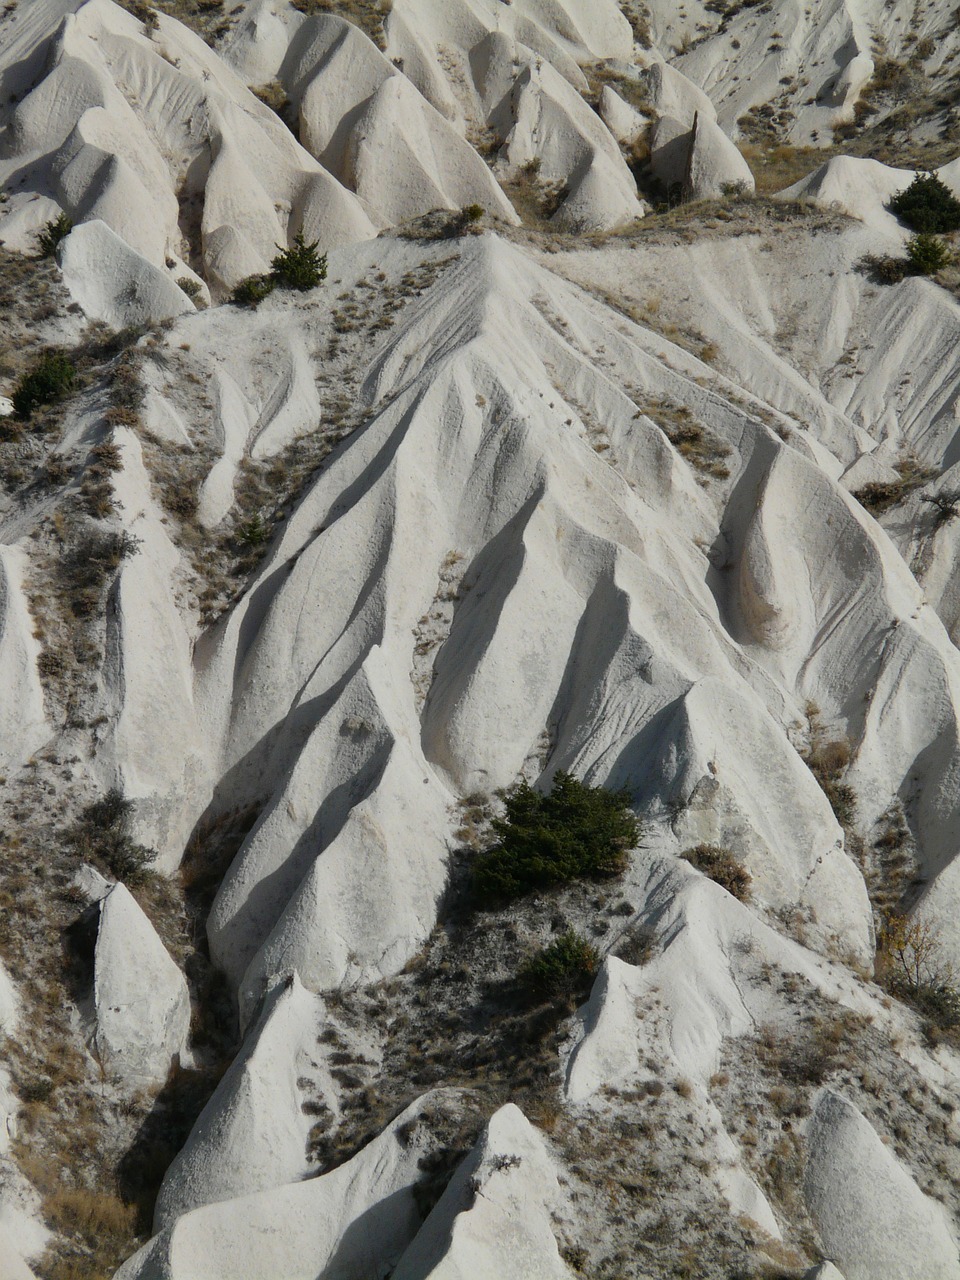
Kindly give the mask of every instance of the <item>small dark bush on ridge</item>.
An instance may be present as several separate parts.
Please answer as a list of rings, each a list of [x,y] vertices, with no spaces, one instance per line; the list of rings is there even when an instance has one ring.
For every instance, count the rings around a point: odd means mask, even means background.
[[[749,901],[751,894],[751,876],[730,851],[721,847],[704,844],[700,844],[684,852],[681,856],[709,878],[720,885],[741,902]]]
[[[14,410],[19,418],[28,419],[34,409],[63,397],[69,390],[73,383],[76,371],[71,361],[61,353],[46,353],[32,370],[21,378],[12,395]]]
[[[288,249],[281,249],[271,264],[271,276],[279,286],[301,291],[311,290],[327,278],[327,256],[318,254],[319,241],[306,242],[301,231],[295,238],[293,246]]]
[[[578,879],[596,879],[618,875],[626,869],[628,850],[637,843],[640,827],[637,819],[628,806],[628,793],[588,787],[566,773],[557,772],[550,795],[544,795],[523,782],[505,797],[506,814],[492,824],[498,842],[475,859],[472,872],[472,890],[475,901],[483,907],[515,899],[528,893]]]
[[[145,877],[157,856],[156,852],[133,841],[128,833],[129,819],[133,806],[117,788],[113,788],[84,810],[80,820],[68,833],[68,840],[80,857],[98,863],[117,879],[129,883],[136,883]]]
[[[913,230],[923,233],[943,233],[960,229],[960,203],[945,184],[933,173],[921,174],[917,173],[909,187],[893,196],[887,208]]]
[[[53,257],[59,244],[73,230],[73,223],[65,213],[61,212],[56,218],[48,222],[36,235],[38,253],[41,258],[48,258]]]
[[[557,999],[578,997],[586,993],[599,968],[600,958],[596,949],[573,930],[566,932],[526,962],[519,974],[521,984],[534,997]]]
[[[239,305],[255,307],[268,296],[275,289],[275,282],[267,275],[255,275],[246,278],[238,283],[233,289],[231,297],[232,301]]]
[[[919,233],[909,240],[906,247],[908,261],[915,274],[932,275],[943,269],[950,262],[950,253],[943,241],[929,233]]]
[[[269,274],[250,276],[240,282],[233,291],[230,299],[237,304],[255,307],[277,287],[303,291],[310,290],[324,281],[327,275],[327,254],[321,255],[318,250],[319,241],[306,242],[301,231],[295,238],[293,245],[286,250],[278,246],[279,251],[272,261]]]

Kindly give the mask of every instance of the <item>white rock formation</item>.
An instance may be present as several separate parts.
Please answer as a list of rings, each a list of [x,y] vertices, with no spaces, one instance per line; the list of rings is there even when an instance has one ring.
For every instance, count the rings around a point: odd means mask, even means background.
[[[806,1274],[804,1280],[844,1280],[844,1278],[839,1270],[834,1266],[832,1262],[825,1261],[810,1269]]]
[[[892,1280],[912,1280],[919,1275],[935,1280],[953,1280],[960,1275],[957,1240],[940,1205],[926,1196],[853,1105],[837,1093],[825,1089],[808,1124],[808,1159],[804,1187],[808,1208],[830,1256],[836,1260],[847,1280],[873,1280],[879,1273]]]
[[[0,667],[4,674],[0,687],[0,767],[11,768],[22,763],[49,738],[50,731],[46,719],[37,663],[40,652],[24,593],[23,579],[27,561],[21,548],[0,545]]]
[[[15,1028],[17,1018],[18,1002],[15,988],[5,968],[0,964],[0,1030],[9,1035]]]
[[[71,888],[77,891],[88,903],[99,902],[110,892],[114,884],[93,867],[84,863],[78,870],[71,883]]]
[[[95,1028],[93,1042],[98,1059],[107,1073],[121,1078],[127,1086],[164,1083],[174,1056],[184,1050],[190,1019],[190,1002],[185,979],[131,893],[119,883],[101,900],[95,950],[94,989]]]
[[[456,209],[477,203],[509,222],[519,221],[510,204],[477,153],[356,26],[337,16],[311,18],[300,28],[280,72],[299,117],[299,137],[304,146],[387,223],[398,223],[438,208]]]
[[[651,107],[658,117],[667,117],[676,120],[690,128],[696,116],[702,116],[704,120],[716,121],[716,111],[709,97],[679,70],[665,62],[654,62],[645,73],[644,81]]]
[[[193,1129],[188,1142],[166,1172],[157,1200],[154,1227],[158,1232],[192,1209],[300,1180],[311,1171],[306,1156],[307,1136],[314,1120],[301,1109],[305,1078],[321,1094],[330,1096],[328,1073],[318,1079],[315,1063],[318,1028],[322,1022],[323,1001],[307,992],[295,977],[279,982],[267,997],[260,1018]]]
[[[27,1265],[16,1249],[8,1240],[5,1233],[0,1230],[0,1265],[3,1269],[3,1275],[9,1280],[36,1280],[35,1274]]]
[[[563,1198],[554,1165],[547,1152],[542,1138],[514,1104],[508,1104],[493,1114],[479,1143],[457,1171],[440,1200],[392,1273],[397,1280],[517,1280],[535,1276],[548,1280],[569,1280],[570,1271],[561,1258],[549,1216]]]
[[[599,114],[613,136],[623,145],[629,145],[635,142],[645,131],[648,126],[648,120],[628,103],[609,85],[604,85],[601,91],[599,102]]]
[[[578,88],[584,81],[577,63],[608,58],[629,59],[633,47],[630,26],[613,0],[565,0],[561,7],[535,0],[518,0],[507,7],[499,0],[454,0],[439,7],[430,0],[395,0],[385,25],[388,58],[402,60],[403,70],[444,115],[453,120],[463,119],[459,84],[468,54],[492,31],[502,32],[505,37],[529,48],[545,63],[553,65]]]
[[[685,183],[687,196],[692,199],[704,199],[717,198],[733,190],[743,193],[753,192],[756,184],[748,164],[736,147],[717,124],[697,113],[692,127]]]
[[[70,346],[88,317],[116,326],[162,322],[123,358],[143,381],[139,423],[116,429],[108,359],[35,431],[5,421],[0,450],[0,893],[24,894],[25,944],[52,956],[63,888],[97,905],[95,1045],[107,1078],[73,1082],[65,1116],[88,1100],[103,1121],[105,1170],[187,1042],[186,982],[128,891],[83,868],[57,833],[95,793],[116,785],[133,804],[133,831],[173,874],[186,848],[214,859],[233,810],[259,811],[202,922],[241,1016],[237,1056],[165,1177],[154,1237],[120,1269],[123,1280],[264,1280],[371,1275],[440,1280],[570,1275],[558,1246],[582,1237],[593,1270],[663,1201],[706,1258],[742,1243],[742,1269],[796,1247],[798,1273],[816,1257],[797,1198],[760,1173],[780,1142],[807,1140],[806,1199],[833,1277],[956,1276],[955,1227],[920,1184],[956,1205],[955,1125],[946,1111],[960,1074],[949,1043],[931,1052],[912,1013],[871,985],[879,830],[905,812],[901,877],[881,886],[938,929],[944,963],[960,961],[960,525],[948,508],[960,481],[960,307],[941,283],[913,278],[883,288],[857,267],[865,255],[900,252],[907,232],[884,207],[913,174],[840,154],[770,200],[631,225],[643,211],[625,149],[651,132],[654,175],[700,199],[753,179],[732,139],[742,132],[816,143],[856,116],[880,38],[909,83],[950,77],[959,37],[943,1],[688,8],[650,0],[645,54],[614,0],[403,0],[353,13],[387,50],[338,15],[304,15],[284,0],[243,0],[210,47],[166,13],[145,22],[105,0],[27,0],[0,9],[0,240],[21,252],[60,210],[79,224],[61,248],[62,278],[81,311],[60,311],[60,281],[4,252],[17,335],[2,354],[6,393],[41,345]],[[604,954],[590,999],[561,1029],[558,1141],[551,1145],[512,1104],[498,1109],[424,1224],[422,1162],[465,1149],[461,1092],[422,1097],[340,1168],[313,1177],[308,1134],[324,1106],[342,1149],[370,1136],[323,1034],[337,1005],[356,1016],[372,1087],[406,1101],[410,1075],[475,1070],[472,1009],[431,1008],[423,976],[441,951],[452,990],[479,991],[489,974],[460,965],[444,899],[459,883],[463,814],[522,775],[545,788],[558,770],[626,790],[645,827],[624,876],[559,906]],[[23,1057],[0,1069],[0,1273],[16,1275],[44,1245],[35,1198],[7,1195]],[[795,1079],[776,1105],[768,1055],[819,1015],[860,1036],[821,1094]],[[326,288],[273,294],[258,310],[215,304],[301,230],[330,253]],[[92,615],[76,620],[61,596],[75,522],[129,537]],[[500,179],[539,212],[530,226],[461,236],[441,217],[390,235],[389,224],[472,203],[515,225]],[[923,1137],[935,1151],[915,1179],[881,1142],[884,1111],[938,1104]],[[742,903],[677,856],[700,841],[724,845],[752,876],[752,900]],[[517,963],[561,926],[530,901],[509,917],[485,916],[471,937],[506,926]],[[574,1156],[577,1126],[595,1168],[622,1142],[644,1177],[624,1176],[621,1204],[589,1200],[589,1160]],[[118,446],[109,513],[88,522],[80,473],[101,441]],[[834,738],[852,795],[841,826],[803,757]],[[875,516],[854,495],[913,473],[919,487]],[[258,505],[270,531],[255,566],[233,563]],[[70,658],[63,681],[38,673],[42,627]],[[182,468],[198,503],[171,504],[157,461]],[[249,87],[285,91],[304,146]],[[948,119],[919,120],[911,146],[949,140]],[[214,305],[196,312],[175,281],[202,279]],[[23,1008],[48,997],[14,965]],[[611,85],[646,87],[644,111],[631,109]],[[740,1113],[761,1114],[752,1158]],[[667,1275],[678,1254],[636,1263]],[[30,613],[45,582],[51,621]],[[64,1184],[90,1185],[90,1169],[69,1169]],[[26,332],[35,289],[45,317]],[[960,160],[939,172],[960,192]],[[0,969],[0,1027],[10,1005]]]
[[[169,276],[134,250],[102,221],[94,220],[76,227],[60,244],[58,259],[65,283],[88,317],[103,322],[116,329],[154,324],[194,310],[193,303]]]
[[[534,165],[539,182],[564,190],[553,219],[560,227],[581,231],[606,229],[639,218],[643,211],[636,194],[636,186],[612,135],[563,76],[522,46],[484,51],[487,69],[482,92],[488,125],[502,141],[498,160],[509,175]],[[504,93],[502,79],[492,73],[495,64],[508,64],[513,72],[512,86]]]
[[[253,1280],[314,1280],[319,1274],[346,1274],[372,1265],[377,1273],[396,1262],[419,1229],[420,1219],[413,1191],[422,1176],[417,1164],[427,1148],[428,1133],[418,1122],[422,1109],[443,1095],[425,1095],[400,1114],[378,1137],[344,1165],[323,1176],[199,1208],[177,1220],[120,1268],[115,1280],[210,1280],[227,1275]]]
[[[270,110],[255,99],[201,40],[177,22],[163,17],[154,33],[108,0],[90,0],[65,15],[55,0],[39,0],[32,18],[34,45],[44,49],[45,73],[16,104],[9,127],[8,159],[0,162],[0,178],[22,169],[25,177],[0,215],[0,238],[27,249],[35,229],[52,216],[49,205],[34,196],[52,190],[59,205],[76,223],[98,219],[156,267],[170,269],[172,280],[190,274],[188,261],[197,260],[213,287],[225,289],[247,274],[266,269],[276,247],[302,227],[308,235],[322,228],[325,248],[374,235],[374,225],[361,204],[301,148]],[[0,70],[14,68],[22,52],[17,39],[0,54]]]

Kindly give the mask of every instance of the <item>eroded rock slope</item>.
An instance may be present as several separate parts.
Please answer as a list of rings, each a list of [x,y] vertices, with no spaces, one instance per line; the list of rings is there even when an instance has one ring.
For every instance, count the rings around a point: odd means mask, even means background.
[[[956,271],[880,283],[875,263],[902,257],[908,232],[886,207],[914,172],[872,154],[882,125],[960,194],[953,137],[955,29],[945,6],[646,6],[589,0],[394,0],[393,6],[252,0],[221,16],[217,5],[21,0],[0,14],[0,284],[11,337],[0,353],[1,902],[7,918],[0,976],[0,1266],[12,1275],[169,1280],[377,1277],[959,1276],[957,1148],[960,768]],[[470,865],[519,779],[548,791],[558,773],[623,791],[642,828],[623,875],[480,912],[469,902]],[[531,955],[576,931],[594,948],[591,983],[532,1003],[518,979]],[[327,253],[325,281],[241,307],[229,295],[301,236]],[[62,393],[22,411],[23,380],[52,352],[71,362]],[[37,259],[37,235],[63,215],[54,259]],[[740,879],[704,871],[703,845],[723,852]]]

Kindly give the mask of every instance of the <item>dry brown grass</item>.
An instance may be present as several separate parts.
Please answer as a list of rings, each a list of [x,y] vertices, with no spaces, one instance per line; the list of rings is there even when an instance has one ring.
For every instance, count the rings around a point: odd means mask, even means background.
[[[357,26],[383,51],[386,47],[386,41],[383,29],[383,21],[392,8],[392,0],[291,0],[293,7],[306,15],[324,14],[329,13],[345,19]]]
[[[837,148],[798,147],[780,143],[765,146],[757,143],[746,143],[739,147],[754,176],[758,195],[767,195],[781,191],[791,186],[818,168],[837,152]]]
[[[650,418],[664,433],[680,454],[701,476],[704,482],[710,479],[726,479],[730,472],[725,460],[730,454],[730,449],[704,425],[696,420],[690,410],[665,399],[645,403],[640,412]]]
[[[120,6],[126,9],[142,22],[149,33],[157,30],[159,16],[164,14],[174,18],[198,33],[208,44],[214,45],[217,39],[229,30],[233,6],[222,0],[117,0]]]

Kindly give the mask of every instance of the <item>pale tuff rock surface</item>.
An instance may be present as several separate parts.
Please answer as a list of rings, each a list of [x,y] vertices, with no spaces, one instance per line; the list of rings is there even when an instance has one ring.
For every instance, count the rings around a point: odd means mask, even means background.
[[[904,1002],[876,962],[884,906],[929,931],[934,990],[960,962],[960,526],[949,508],[959,483],[960,315],[952,272],[880,286],[863,258],[902,254],[909,231],[886,208],[920,162],[782,152],[770,142],[827,143],[839,125],[865,150],[864,120],[904,130],[882,85],[894,78],[951,189],[960,194],[946,101],[955,89],[956,24],[943,4],[618,5],[609,0],[405,0],[320,6],[263,0],[181,16],[98,0],[23,0],[0,13],[0,285],[12,332],[0,355],[0,898],[8,928],[0,965],[0,1274],[155,1280],[489,1280],[816,1277],[956,1277],[959,1180],[956,1037]],[[625,791],[643,829],[623,875],[476,913],[465,902],[471,859],[489,840],[499,790],[524,779],[546,790],[558,772]],[[224,298],[302,234],[328,256],[324,284],[241,307]],[[594,978],[551,1005],[519,982],[527,960],[572,930],[596,948]],[[22,422],[9,420],[17,381],[54,344],[77,361],[71,393]],[[725,848],[750,879],[741,900],[679,856],[700,844]],[[104,844],[83,816],[113,788],[133,810]],[[37,232],[62,212],[75,224],[46,266],[33,258]],[[123,881],[124,839],[156,852],[155,872]],[[93,921],[93,996],[76,937]],[[870,484],[895,490],[886,511],[861,500]]]
[[[810,1152],[804,1187],[805,1197],[827,1248],[851,1280],[866,1280],[880,1272],[894,1280],[920,1275],[951,1280],[960,1274],[957,1241],[939,1206],[924,1196],[849,1100],[825,1090],[810,1121],[808,1137]]]
[[[96,220],[77,226],[63,242],[59,257],[64,282],[87,316],[119,329],[172,318],[194,310],[193,303],[170,277],[134,251],[102,221]]]
[[[309,1280],[316,1275],[346,1273],[373,1263],[377,1270],[395,1263],[418,1231],[420,1221],[413,1189],[420,1179],[418,1163],[430,1148],[431,1133],[420,1117],[442,1108],[457,1108],[455,1095],[427,1095],[402,1113],[374,1141],[350,1161],[325,1176],[193,1210],[176,1221],[119,1270],[116,1280],[212,1280],[225,1274],[243,1276],[247,1280],[269,1280],[279,1274],[294,1280]]]
[[[166,1173],[157,1202],[154,1228],[162,1229],[193,1208],[299,1180],[310,1171],[305,1156],[306,1141],[312,1122],[300,1107],[308,1082],[326,1097],[333,1091],[328,1071],[318,1080],[303,1079],[316,1074],[317,1036],[322,1020],[322,1000],[305,990],[296,978],[279,983],[266,998],[256,1028],[252,1028],[245,1048],[232,1065],[211,1102],[200,1117],[186,1145]]]
[[[278,73],[298,117],[300,142],[387,223],[401,222],[436,208],[458,209],[477,202],[509,222],[518,219],[490,172],[475,151],[359,29],[340,18],[309,18],[296,33]]]
[[[259,103],[197,37],[176,22],[163,21],[154,33],[106,0],[92,0],[73,13],[53,0],[38,0],[29,17],[35,40],[45,47],[46,73],[34,87],[21,83],[20,97],[7,128],[16,170],[25,174],[0,223],[5,242],[25,246],[32,232],[50,216],[50,201],[39,193],[51,189],[58,205],[75,221],[101,219],[132,248],[176,279],[189,273],[188,259],[195,257],[212,287],[230,286],[242,276],[267,267],[277,242],[301,227],[311,235],[322,224],[327,243],[364,239],[375,229],[363,206],[297,144],[268,108]],[[15,72],[20,51],[16,40],[0,56]]]
[[[166,1080],[172,1058],[185,1049],[190,1013],[186,981],[127,888],[117,883],[100,902],[94,961],[94,1049],[105,1070],[122,1078],[128,1086]]]
[[[731,192],[751,192],[755,187],[753,176],[744,158],[720,127],[707,116],[695,110],[690,128],[671,115],[660,115],[653,134],[651,162],[654,173],[667,189],[679,189],[686,198],[697,200],[715,198]]]
[[[695,117],[691,136],[686,178],[686,189],[691,199],[715,198],[732,190],[744,192],[754,191],[755,184],[751,171],[740,153],[720,127],[710,119],[702,119],[698,113]]]
[[[421,1277],[437,1280],[492,1280],[496,1277],[512,1280],[535,1276],[550,1280],[566,1280],[572,1274],[559,1255],[548,1214],[563,1200],[555,1169],[541,1138],[516,1106],[511,1104],[494,1113],[476,1149],[465,1159],[415,1240],[403,1254],[393,1274],[400,1280],[417,1280]]]
[[[39,648],[33,635],[29,612],[23,593],[24,553],[17,546],[2,546],[0,550],[0,662],[4,675],[0,691],[0,766],[9,767],[23,763],[47,738],[49,733],[37,667]]]

